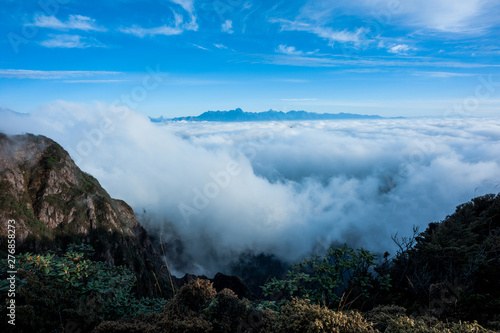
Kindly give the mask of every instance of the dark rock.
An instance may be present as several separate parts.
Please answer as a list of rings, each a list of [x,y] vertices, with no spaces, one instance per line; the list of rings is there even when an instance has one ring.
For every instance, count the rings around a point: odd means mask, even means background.
[[[240,299],[245,298],[249,299],[253,299],[254,297],[247,285],[243,281],[240,277],[234,276],[225,275],[221,273],[217,273],[213,279],[212,278],[213,285],[217,292],[227,288],[233,291]]]

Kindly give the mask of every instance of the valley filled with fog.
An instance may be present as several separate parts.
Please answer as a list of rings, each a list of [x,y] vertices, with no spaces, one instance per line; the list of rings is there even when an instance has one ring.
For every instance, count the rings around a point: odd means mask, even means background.
[[[377,253],[396,251],[390,235],[408,236],[415,225],[424,229],[429,222],[441,220],[453,212],[457,205],[483,194],[500,192],[500,119],[460,118],[445,117],[402,119],[324,121],[220,123],[210,122],[170,122],[155,125],[146,117],[126,108],[102,104],[78,104],[59,101],[45,106],[29,115],[9,114],[3,116],[2,130],[8,134],[27,132],[46,135],[62,145],[82,169],[96,177],[112,197],[122,199],[132,206],[142,224],[158,239],[159,235],[168,246],[169,263],[174,274],[193,273],[211,275],[224,270],[240,253],[272,254],[283,260],[292,262],[324,249],[332,243],[366,248]]]

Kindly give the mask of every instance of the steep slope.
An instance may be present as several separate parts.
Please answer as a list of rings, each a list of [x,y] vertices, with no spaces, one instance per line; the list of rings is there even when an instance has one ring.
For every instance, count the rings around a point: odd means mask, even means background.
[[[26,250],[38,252],[65,246],[73,241],[81,241],[91,243],[96,250],[96,259],[105,260],[116,265],[125,265],[134,272],[138,280],[137,293],[142,296],[153,296],[159,293],[158,283],[162,287],[163,295],[171,292],[168,280],[168,272],[159,254],[151,242],[147,233],[137,220],[130,206],[120,200],[112,199],[95,178],[81,171],[62,147],[55,142],[43,136],[26,135],[10,137],[0,133],[0,244],[2,249],[6,249],[7,221],[13,218],[16,222],[16,237],[18,253]]]

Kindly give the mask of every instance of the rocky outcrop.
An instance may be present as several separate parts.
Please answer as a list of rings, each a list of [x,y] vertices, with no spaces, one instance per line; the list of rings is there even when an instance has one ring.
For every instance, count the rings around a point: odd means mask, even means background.
[[[105,260],[116,265],[125,265],[134,272],[138,280],[138,295],[149,296],[169,293],[171,288],[167,269],[161,257],[152,243],[146,231],[138,222],[131,207],[121,200],[112,199],[95,178],[79,169],[64,149],[55,142],[45,137],[31,135],[7,136],[0,133],[0,241],[2,248],[6,248],[7,228],[7,221],[13,218],[16,222],[16,237],[18,253],[24,250],[35,252],[41,252],[51,249],[64,248],[69,242],[89,242],[96,250],[97,259]]]

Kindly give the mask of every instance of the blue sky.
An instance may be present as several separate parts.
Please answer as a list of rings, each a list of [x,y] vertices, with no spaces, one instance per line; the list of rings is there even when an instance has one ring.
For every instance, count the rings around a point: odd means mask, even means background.
[[[227,110],[239,107],[254,112],[269,110],[305,110],[315,112],[348,112],[393,116],[446,115],[497,116],[500,109],[500,3],[495,0],[376,0],[338,1],[188,0],[139,1],[127,0],[80,1],[68,0],[32,0],[20,1],[0,0],[2,11],[0,25],[0,107],[26,113],[57,100],[81,103],[124,103],[141,113],[153,116],[197,115],[207,110]]]

